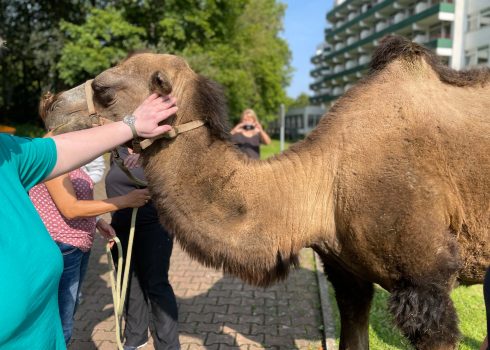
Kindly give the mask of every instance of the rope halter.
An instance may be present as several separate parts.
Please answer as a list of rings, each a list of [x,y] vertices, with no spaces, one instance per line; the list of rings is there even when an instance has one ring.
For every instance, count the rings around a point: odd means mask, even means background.
[[[148,147],[156,140],[161,138],[170,139],[174,139],[180,134],[197,128],[204,125],[206,123],[201,120],[197,120],[174,126],[173,125],[172,130],[166,132],[161,135],[152,138],[139,140],[134,138],[132,142],[135,152],[139,153],[142,149],[146,149]],[[85,81],[84,86],[85,94],[89,117],[92,122],[92,126],[99,126],[111,123],[114,121],[103,117],[96,111],[93,100],[93,91],[92,86],[93,79]]]

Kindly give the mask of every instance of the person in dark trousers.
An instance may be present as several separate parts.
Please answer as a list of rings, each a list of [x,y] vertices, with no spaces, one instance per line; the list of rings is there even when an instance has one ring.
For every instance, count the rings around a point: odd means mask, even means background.
[[[168,274],[173,244],[173,238],[160,224],[156,210],[151,201],[139,208],[137,214],[127,293],[124,315],[126,324],[124,331],[124,350],[137,349],[144,346],[148,340],[148,330],[150,329],[156,350],[173,350],[180,349],[178,334],[178,312],[176,299],[168,278]],[[110,198],[131,192],[138,187],[134,181],[128,177],[116,163],[113,155],[111,165],[105,181],[107,197]],[[122,244],[125,258],[128,244],[131,221],[131,210],[122,209],[113,213],[111,224]],[[143,170],[139,163],[138,154],[132,154],[130,149],[120,146],[117,150],[121,160],[135,178],[145,181]],[[117,251],[114,255],[116,261]]]

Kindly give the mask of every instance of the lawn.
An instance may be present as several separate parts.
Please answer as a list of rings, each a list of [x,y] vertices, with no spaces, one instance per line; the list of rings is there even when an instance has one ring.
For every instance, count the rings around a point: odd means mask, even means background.
[[[485,336],[486,330],[482,285],[474,285],[476,286],[466,287],[462,286],[455,289],[451,296],[456,308],[460,321],[459,325],[463,336],[462,340],[458,348],[460,350],[474,350],[478,349]],[[369,331],[370,343],[370,348],[378,350],[387,350],[398,349],[402,350],[413,349],[404,338],[397,329],[393,327],[390,316],[387,310],[387,304],[389,293],[377,286],[370,314],[370,327]],[[338,309],[337,309],[332,286],[329,284],[329,291],[334,317],[336,320],[336,338],[338,345],[340,328]]]
[[[270,145],[262,145],[260,149],[261,155],[261,159],[265,159],[271,156],[280,152],[280,141],[276,139],[272,139],[271,141],[272,141]],[[285,142],[285,149],[289,148],[290,143],[289,142]]]

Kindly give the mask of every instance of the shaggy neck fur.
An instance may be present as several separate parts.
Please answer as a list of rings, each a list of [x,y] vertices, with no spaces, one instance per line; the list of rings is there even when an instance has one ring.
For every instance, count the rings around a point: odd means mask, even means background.
[[[266,286],[287,276],[290,264],[297,264],[297,255],[300,249],[313,243],[316,239],[312,232],[319,234],[326,231],[330,220],[318,221],[315,217],[325,216],[331,199],[329,193],[320,191],[332,180],[325,171],[318,171],[326,168],[324,164],[315,164],[311,155],[316,146],[314,142],[307,147],[297,147],[280,156],[266,161],[250,160],[225,139],[219,129],[219,124],[207,111],[214,108],[203,103],[201,111],[181,105],[179,111],[179,124],[198,117],[208,120],[209,125],[183,134],[173,141],[163,141],[151,148],[146,156],[145,169],[162,223],[174,234],[187,252],[202,263],[235,275],[252,284]],[[202,97],[186,98],[182,96],[179,100],[197,101]]]

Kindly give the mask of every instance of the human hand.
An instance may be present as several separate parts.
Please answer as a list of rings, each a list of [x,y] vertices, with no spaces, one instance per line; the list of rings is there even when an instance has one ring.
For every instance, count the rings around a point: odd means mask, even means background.
[[[140,156],[138,153],[132,153],[134,154],[129,154],[124,160],[124,166],[128,168],[129,169],[131,169],[142,166],[141,165]]]
[[[259,132],[263,131],[262,124],[261,126],[260,122],[255,122],[254,125],[255,125],[255,129]]]
[[[96,226],[101,236],[107,240],[111,240],[116,234],[114,228],[103,219],[99,219]]]
[[[146,99],[143,102],[133,113],[136,119],[135,126],[138,136],[145,138],[149,138],[157,136],[171,130],[171,126],[167,125],[159,125],[159,123],[177,112],[178,108],[175,104],[176,102],[175,98],[169,96],[167,99],[156,94],[152,94]]]
[[[130,192],[124,196],[125,198],[126,207],[137,208],[142,206],[146,204],[150,199],[151,198],[148,189],[137,189]]]
[[[234,134],[239,132],[243,132],[244,131],[243,126],[246,125],[242,122],[241,122],[236,125],[235,126],[231,131],[230,133],[233,135]]]

